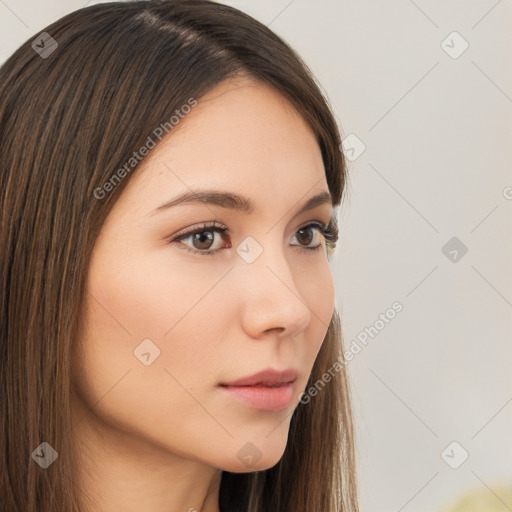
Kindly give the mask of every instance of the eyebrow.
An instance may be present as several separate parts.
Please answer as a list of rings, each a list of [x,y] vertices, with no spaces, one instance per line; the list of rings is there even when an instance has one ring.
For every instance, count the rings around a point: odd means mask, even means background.
[[[209,204],[236,211],[247,214],[255,213],[256,208],[249,198],[234,193],[212,190],[197,190],[186,192],[166,202],[155,209],[148,215],[153,215],[179,205],[190,204]],[[296,215],[312,209],[318,206],[328,203],[332,205],[332,197],[328,191],[322,191],[309,199],[301,206],[295,214]]]

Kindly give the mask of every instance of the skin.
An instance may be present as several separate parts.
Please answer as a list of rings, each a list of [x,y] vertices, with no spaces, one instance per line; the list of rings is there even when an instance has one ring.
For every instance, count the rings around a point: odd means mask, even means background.
[[[328,188],[320,150],[312,131],[284,98],[265,85],[243,79],[230,79],[209,92],[141,163],[108,217],[95,244],[88,275],[87,328],[73,361],[73,434],[79,439],[82,469],[75,478],[89,509],[99,512],[219,512],[218,497],[221,471],[242,472],[266,470],[278,463],[285,450],[292,413],[298,405],[334,310],[334,287],[325,248],[315,251],[301,250],[301,246],[326,245],[321,233],[312,228],[310,238],[299,238],[298,230],[313,220],[328,224],[332,209],[330,202],[296,216],[293,212],[310,197]],[[257,410],[222,393],[217,384],[250,375],[267,368],[279,370],[293,367],[299,371],[290,406],[282,411]],[[211,188],[246,195],[258,209],[250,215],[207,204],[182,205],[151,215],[157,207],[190,188]],[[215,233],[211,248],[191,237],[180,242],[168,243],[173,236],[209,221],[228,227],[228,233]],[[236,253],[236,247],[249,235],[263,247],[263,253],[250,265]],[[147,367],[133,355],[143,339],[151,339],[161,354]],[[258,448],[262,457],[249,469],[236,453],[249,442]],[[219,251],[215,256],[188,253],[183,247]]]

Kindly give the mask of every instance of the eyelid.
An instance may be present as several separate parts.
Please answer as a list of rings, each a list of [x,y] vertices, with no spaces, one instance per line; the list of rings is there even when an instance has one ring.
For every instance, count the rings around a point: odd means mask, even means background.
[[[181,239],[194,234],[209,230],[214,228],[218,232],[229,232],[229,228],[222,224],[216,222],[218,221],[209,221],[196,226],[189,229],[187,228],[183,231],[176,234],[169,238],[169,241]],[[324,229],[328,229],[329,225],[319,220],[313,220],[307,222],[296,229],[295,232],[296,232],[307,227],[318,227]]]
[[[185,228],[185,230],[177,233],[177,234],[172,236],[172,240],[176,240],[176,239],[190,235],[210,229],[215,228],[222,232],[229,231],[228,227],[215,221],[206,222],[202,223],[194,227],[189,228]]]

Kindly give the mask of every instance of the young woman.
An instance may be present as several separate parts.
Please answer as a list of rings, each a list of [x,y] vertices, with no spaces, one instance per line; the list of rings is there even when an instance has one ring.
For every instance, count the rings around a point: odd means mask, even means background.
[[[289,46],[262,24],[234,8],[203,0],[149,0],[98,4],[68,14],[25,43],[0,67],[0,422],[0,511],[5,512],[222,512],[353,512],[358,511],[350,398],[329,258],[337,238],[335,207],[342,203],[346,170],[336,123],[327,103],[306,66]]]

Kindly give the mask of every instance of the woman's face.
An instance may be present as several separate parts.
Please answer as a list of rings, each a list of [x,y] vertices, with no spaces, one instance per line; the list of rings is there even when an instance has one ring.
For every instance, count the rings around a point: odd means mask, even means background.
[[[74,373],[78,402],[94,410],[85,421],[144,446],[234,472],[258,471],[276,465],[285,450],[292,412],[297,407],[330,322],[334,306],[334,288],[323,237],[317,228],[300,229],[314,222],[328,224],[333,207],[329,201],[297,214],[311,197],[328,190],[321,154],[313,133],[286,100],[265,85],[227,80],[202,99],[142,161],[108,217],[94,248],[88,279],[87,309],[88,323],[80,353],[76,351]],[[297,371],[296,381],[280,389],[265,387],[227,388],[221,385],[268,369]],[[241,195],[251,202],[252,212],[235,209],[233,200],[221,203],[191,202],[158,209],[183,193],[206,190]],[[173,241],[177,236],[196,228],[203,233]],[[211,223],[228,230],[223,233],[211,230]]]

